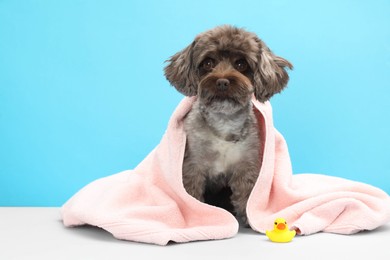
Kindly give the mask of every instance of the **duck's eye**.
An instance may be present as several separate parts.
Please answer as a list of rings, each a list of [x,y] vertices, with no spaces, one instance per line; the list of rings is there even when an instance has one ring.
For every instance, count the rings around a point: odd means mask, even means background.
[[[205,58],[207,59],[203,60],[200,66],[202,69],[208,72],[212,70],[215,66],[215,60],[211,58]]]
[[[244,59],[240,59],[236,61],[234,67],[235,65],[235,69],[236,69],[240,72],[245,72],[247,70],[248,66],[248,64],[246,60]]]

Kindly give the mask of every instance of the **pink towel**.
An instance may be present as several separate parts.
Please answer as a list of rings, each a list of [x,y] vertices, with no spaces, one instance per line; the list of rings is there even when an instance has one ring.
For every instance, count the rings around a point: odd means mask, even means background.
[[[185,148],[186,136],[183,127],[183,118],[189,112],[196,97],[186,98],[181,102],[172,116],[167,129],[159,145],[133,170],[126,171],[94,181],[75,194],[61,209],[64,226],[75,226],[87,224],[103,228],[119,239],[166,245],[169,241],[184,242],[199,240],[221,239],[232,237],[237,233],[239,224],[232,214],[222,209],[202,203],[187,194],[182,184],[182,165]],[[371,230],[390,221],[390,197],[382,190],[365,184],[334,177],[314,174],[305,174],[293,175],[289,154],[285,140],[273,125],[271,104],[267,102],[264,104],[252,99],[259,124],[263,129],[265,141],[260,175],[248,201],[247,214],[251,228],[261,233],[273,228],[274,218],[283,217],[302,234],[307,235],[321,231],[345,234],[350,234],[363,230]]]

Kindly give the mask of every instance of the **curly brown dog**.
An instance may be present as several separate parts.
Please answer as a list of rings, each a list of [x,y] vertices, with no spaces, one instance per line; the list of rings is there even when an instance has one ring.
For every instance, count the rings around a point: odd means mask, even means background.
[[[170,83],[180,92],[187,96],[198,96],[192,109],[186,117],[184,123],[187,139],[185,155],[183,165],[183,184],[187,192],[198,200],[225,208],[238,215],[246,223],[246,206],[248,198],[257,179],[261,167],[262,149],[262,140],[257,121],[253,111],[251,99],[254,97],[261,102],[265,102],[285,87],[289,78],[285,67],[292,69],[292,65],[286,60],[273,54],[267,46],[253,33],[234,27],[224,25],[198,35],[190,45],[180,52],[171,57],[165,69],[165,74]]]

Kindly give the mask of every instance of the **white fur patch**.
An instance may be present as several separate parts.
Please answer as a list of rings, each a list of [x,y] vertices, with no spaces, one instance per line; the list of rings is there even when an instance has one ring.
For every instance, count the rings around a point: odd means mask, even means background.
[[[245,146],[243,144],[239,143],[235,143],[222,140],[219,140],[213,143],[213,150],[215,150],[219,152],[219,156],[218,157],[215,161],[213,165],[214,170],[213,173],[215,175],[220,175],[218,174],[223,173],[233,164],[234,164],[240,160],[243,155],[243,150]]]

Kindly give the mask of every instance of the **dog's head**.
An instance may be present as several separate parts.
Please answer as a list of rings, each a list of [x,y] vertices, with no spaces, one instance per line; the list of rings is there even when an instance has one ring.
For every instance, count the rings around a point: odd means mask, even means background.
[[[205,32],[197,36],[191,45],[190,45],[170,58],[169,63],[165,68],[165,75],[169,82],[180,92],[187,96],[191,96],[198,95],[199,98],[208,103],[219,100],[227,100],[243,105],[249,102],[253,92],[257,100],[262,102],[266,101],[285,87],[289,78],[285,67],[292,69],[292,65],[286,60],[273,54],[267,46],[254,34],[238,28],[224,25]]]

